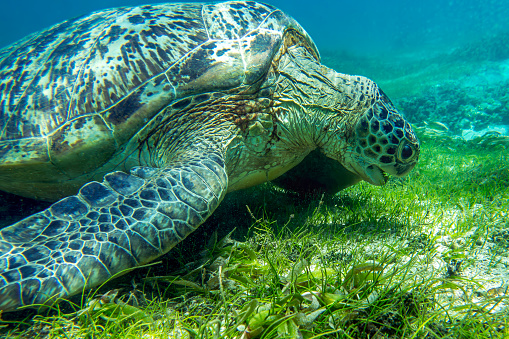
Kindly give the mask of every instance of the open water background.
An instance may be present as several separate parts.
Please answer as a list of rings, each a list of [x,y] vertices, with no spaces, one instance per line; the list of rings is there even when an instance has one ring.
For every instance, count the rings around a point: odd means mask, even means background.
[[[509,0],[428,0],[424,1],[406,0],[362,0],[352,1],[330,0],[273,0],[268,2],[288,12],[310,33],[320,49],[336,49],[352,51],[364,55],[371,55],[381,53],[396,53],[427,49],[448,48],[489,35],[493,35],[509,29]],[[90,1],[56,0],[41,1],[37,0],[13,1],[2,0],[0,15],[0,46],[5,46],[31,33],[72,17],[109,7],[128,6],[150,3],[150,1],[130,0],[94,0]]]

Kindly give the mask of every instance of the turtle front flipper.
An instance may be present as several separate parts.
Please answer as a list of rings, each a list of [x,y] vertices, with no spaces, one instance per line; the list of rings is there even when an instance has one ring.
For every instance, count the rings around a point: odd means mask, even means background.
[[[20,221],[0,231],[0,310],[9,311],[25,305],[49,304],[59,297],[66,297],[102,283],[116,273],[146,263],[167,252],[199,226],[214,210],[225,195],[228,182],[223,159],[218,153],[211,153],[201,158],[193,159],[179,165],[163,168],[137,167],[132,169],[130,174],[115,172],[105,175],[103,183],[91,182],[82,187],[78,194],[60,200],[47,209]]]

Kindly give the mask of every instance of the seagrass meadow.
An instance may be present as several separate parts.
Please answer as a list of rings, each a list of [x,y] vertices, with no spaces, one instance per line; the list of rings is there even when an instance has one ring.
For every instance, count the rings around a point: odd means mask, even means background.
[[[332,197],[297,197],[269,184],[229,195],[218,212],[195,234],[160,262],[132,272],[97,291],[86,292],[83,298],[74,298],[38,315],[21,316],[3,314],[2,335],[11,338],[326,338],[502,338],[508,337],[507,278],[509,231],[507,212],[509,208],[509,173],[506,144],[487,140],[464,143],[445,137],[429,136],[422,130],[423,155],[417,168],[406,179],[394,179],[381,189],[363,182]]]

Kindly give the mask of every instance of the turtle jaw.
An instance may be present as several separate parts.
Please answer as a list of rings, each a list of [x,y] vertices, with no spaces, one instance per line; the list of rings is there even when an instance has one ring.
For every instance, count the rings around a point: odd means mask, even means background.
[[[350,163],[351,166],[348,166],[350,170],[359,176],[365,181],[377,186],[383,186],[389,180],[390,176],[401,177],[405,176],[412,170],[416,163],[416,162],[411,163],[406,165],[402,164],[379,165],[364,161],[362,158],[358,158],[357,161]]]
[[[368,182],[376,186],[382,186],[387,182],[389,178],[389,174],[381,169],[381,168],[375,165],[371,165],[367,167],[365,172],[368,178],[369,179],[364,179]]]
[[[371,164],[366,167],[362,168],[361,166],[354,166],[355,173],[356,173],[364,180],[376,186],[382,186],[388,181],[389,175],[379,167],[373,164]]]
[[[382,186],[387,182],[389,175],[383,170],[378,166],[372,163],[366,161],[362,158],[357,155],[351,154],[350,159],[350,160],[343,164],[348,170],[358,175],[361,179],[370,183],[377,186]]]
[[[409,164],[405,165],[393,166],[378,166],[374,164],[370,164],[364,167],[358,165],[353,167],[355,172],[364,180],[374,185],[378,186],[382,186],[389,180],[390,176],[401,177],[406,176],[413,168],[416,164],[416,162]]]

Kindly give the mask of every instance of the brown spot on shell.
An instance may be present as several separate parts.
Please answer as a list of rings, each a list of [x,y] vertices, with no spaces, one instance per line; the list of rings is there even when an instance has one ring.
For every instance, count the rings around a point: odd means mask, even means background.
[[[118,125],[125,122],[143,106],[139,99],[138,95],[134,93],[118,103],[110,109],[106,119],[110,123],[114,125]]]

